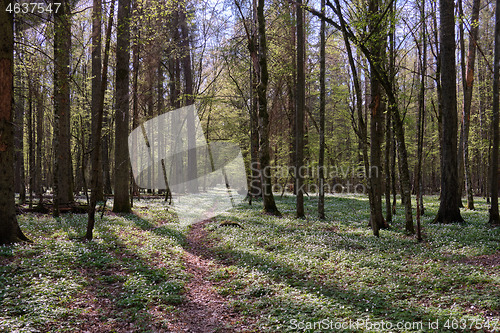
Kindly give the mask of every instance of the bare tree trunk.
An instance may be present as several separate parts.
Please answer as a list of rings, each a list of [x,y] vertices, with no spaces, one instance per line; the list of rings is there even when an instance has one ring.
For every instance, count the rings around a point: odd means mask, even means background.
[[[417,240],[422,242],[421,227],[421,214],[423,214],[423,209],[422,198],[423,200],[421,181],[422,183],[421,175],[423,152],[423,143],[425,112],[425,84],[427,60],[427,52],[425,14],[425,0],[420,3],[421,9],[421,46],[419,49],[420,61],[419,65],[420,69],[420,92],[418,105],[417,130],[417,168],[415,185],[416,187],[416,195],[417,205],[416,209],[417,231]]]
[[[132,123],[133,130],[139,126],[139,119],[138,96],[138,80],[140,63],[139,60],[139,53],[140,51],[139,46],[139,42],[140,38],[139,33],[138,23],[134,25],[132,47],[132,112],[133,116]],[[131,205],[133,205],[133,194],[140,198],[140,191],[134,179],[132,179],[133,183],[133,192],[131,200]],[[134,6],[137,7],[137,2],[134,2]],[[136,146],[138,142],[134,142],[133,145]]]
[[[470,117],[474,77],[474,71],[476,51],[476,46],[478,37],[479,25],[480,0],[474,0],[472,7],[471,26],[470,30],[467,60],[464,90],[464,99],[462,119],[463,147],[463,159],[460,155],[460,160],[463,160],[465,179],[465,186],[467,197],[467,209],[474,210],[472,183],[469,156],[469,141]]]
[[[94,0],[92,15],[93,20],[92,33],[92,73],[93,77],[92,82],[92,141],[91,164],[92,168],[91,181],[91,198],[89,207],[86,239],[90,241],[93,237],[93,229],[95,222],[95,211],[97,202],[103,200],[103,194],[101,162],[102,153],[101,150],[101,138],[103,122],[103,105],[105,88],[102,89],[104,83],[102,79],[101,44],[101,28],[102,6],[101,0]]]
[[[15,203],[14,180],[14,151],[13,128],[13,53],[14,47],[13,14],[5,10],[8,4],[14,3],[11,1],[2,0],[0,6],[0,28],[2,32],[0,36],[0,141],[0,244],[7,244],[20,241],[29,241],[20,229],[16,218]]]
[[[319,153],[318,168],[319,186],[318,209],[318,215],[320,219],[325,219],[325,210],[324,203],[325,205],[324,180],[325,176],[324,171],[325,137],[325,115],[326,97],[325,80],[326,64],[325,60],[326,44],[325,22],[323,18],[321,21],[320,34],[320,96],[320,111],[319,137]],[[325,15],[325,0],[321,0],[321,13]]]
[[[181,8],[179,15],[179,22],[181,30],[181,45],[183,52],[183,56],[182,60],[185,83],[185,101],[186,105],[190,105],[194,104],[193,85],[193,80],[191,64],[191,52],[188,26],[186,16],[186,8]],[[197,174],[197,162],[196,149],[188,149],[188,177],[191,181],[188,183],[190,187],[189,190],[190,193],[198,193]],[[194,115],[189,111],[187,119],[188,147],[192,148],[196,146],[196,133]]]
[[[459,40],[460,60],[460,64],[462,84],[462,89],[465,97],[466,87],[466,80],[465,57],[464,25],[463,23],[464,17],[462,2],[462,0],[457,1],[458,6],[459,24]],[[464,147],[464,124],[462,119],[459,135],[458,158],[458,182],[459,186],[458,191],[458,204],[459,208],[463,208],[462,198],[464,189],[464,161],[463,157]]]
[[[23,74],[19,72],[20,80],[19,78],[20,89],[19,98],[15,104],[15,124],[14,131],[15,153],[15,192],[19,193],[19,200],[20,204],[24,204],[26,200],[25,168],[24,159],[24,130],[25,94],[25,79]]]
[[[305,107],[305,61],[304,46],[305,42],[304,29],[304,21],[302,5],[302,0],[297,1],[296,13],[297,35],[297,48],[296,52],[297,56],[297,71],[296,94],[295,131],[295,144],[296,160],[295,169],[296,213],[298,218],[302,218],[305,216],[304,209],[304,188],[303,190],[304,181],[303,177],[304,173],[302,169],[304,168],[304,129]]]
[[[386,143],[385,152],[385,190],[386,212],[386,223],[392,222],[391,192],[391,165],[392,137],[392,124],[391,119],[390,108],[387,109],[388,113],[386,117],[386,136],[385,145]],[[389,74],[391,78],[395,76],[395,20],[393,19],[394,15],[394,4],[391,4],[390,10],[391,26],[389,34]]]
[[[35,139],[34,135],[33,122],[33,84],[31,79],[29,80],[28,95],[28,145],[29,153],[28,151],[29,177],[29,209],[33,209],[33,192],[35,189],[35,152],[34,143]],[[56,199],[54,195],[54,203]]]
[[[44,111],[43,104],[43,93],[40,87],[35,89],[35,95],[37,102],[37,111],[36,118],[37,122],[36,131],[36,138],[35,169],[35,191],[38,198],[38,207],[42,209],[43,202],[42,179],[43,175],[42,170],[42,157],[43,135],[44,137],[43,128]]]
[[[59,205],[67,206],[73,203],[72,178],[71,153],[70,112],[70,62],[71,38],[71,16],[69,2],[63,2],[54,15],[54,29],[55,31],[54,42],[54,111],[56,120],[55,124],[57,128],[54,133],[55,137],[55,145],[54,149],[56,161],[54,167],[54,177],[56,181],[54,202],[55,206],[54,214],[58,215]]]
[[[434,221],[444,223],[463,222],[458,205],[459,198],[458,187],[457,138],[457,107],[456,84],[455,47],[455,33],[454,0],[440,0],[440,23],[441,39],[440,43],[441,65],[441,83],[442,89],[441,98],[442,120],[441,163],[441,197],[439,210]]]
[[[129,68],[130,54],[129,50],[130,36],[129,24],[130,12],[130,0],[118,0],[118,7],[117,36],[116,59],[116,81],[115,85],[116,103],[115,126],[115,168],[114,175],[115,191],[113,212],[128,213],[131,211],[129,196],[130,166],[128,147],[129,117]]]
[[[499,97],[500,47],[500,0],[496,0],[496,9],[495,14],[496,18],[495,31],[495,44],[493,84],[493,113],[492,121],[493,143],[491,156],[490,171],[491,207],[489,211],[489,223],[495,225],[500,224],[500,219],[498,205],[498,166],[499,134]]]
[[[269,137],[269,115],[267,109],[267,87],[268,81],[267,58],[267,51],[266,32],[264,10],[264,0],[258,0],[257,12],[258,22],[259,48],[259,70],[260,68],[259,83],[257,88],[259,103],[259,125],[260,143],[259,154],[261,173],[262,186],[264,209],[265,212],[277,216],[282,216],[276,206],[272,189],[271,177],[269,168],[270,164]]]
[[[102,117],[100,107],[101,97],[102,65],[101,52],[102,54],[101,29],[102,5],[101,0],[93,0],[92,21],[92,43],[91,58],[92,78],[91,82],[92,86],[91,93],[91,126],[92,130],[91,141],[92,170],[91,191],[91,197],[99,201],[103,201],[103,189],[101,157],[101,143],[102,139],[99,127],[102,127]]]

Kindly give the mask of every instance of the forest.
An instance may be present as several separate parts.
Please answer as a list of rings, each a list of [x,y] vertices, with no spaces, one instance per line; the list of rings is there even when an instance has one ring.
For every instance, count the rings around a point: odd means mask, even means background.
[[[498,332],[500,328],[500,216],[498,208],[500,123],[500,0],[15,0],[0,1],[0,331],[9,332],[447,332]]]

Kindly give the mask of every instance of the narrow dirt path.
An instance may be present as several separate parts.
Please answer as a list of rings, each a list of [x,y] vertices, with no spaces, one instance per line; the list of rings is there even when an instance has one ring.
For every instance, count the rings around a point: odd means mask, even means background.
[[[208,233],[205,229],[205,225],[210,221],[206,220],[192,225],[187,237],[187,245],[184,257],[187,272],[192,276],[186,287],[186,301],[178,307],[179,311],[177,318],[173,323],[171,329],[177,332],[210,333],[213,332],[248,332],[252,331],[250,324],[245,323],[241,316],[230,308],[228,301],[218,294],[215,290],[216,284],[210,281],[209,277],[212,271],[225,267],[221,264],[214,261],[215,257],[214,253],[210,249],[210,244],[207,237]]]

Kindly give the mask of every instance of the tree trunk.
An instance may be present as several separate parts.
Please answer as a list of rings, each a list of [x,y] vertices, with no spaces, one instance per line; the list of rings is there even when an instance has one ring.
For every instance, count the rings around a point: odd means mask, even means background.
[[[134,24],[132,47],[132,112],[133,116],[132,121],[132,128],[134,129],[139,126],[139,119],[138,96],[138,80],[140,63],[139,60],[139,41],[140,39],[138,26],[140,22],[138,22],[135,26]],[[133,192],[131,200],[133,201],[133,195],[139,196],[140,190],[132,176],[133,186]],[[137,146],[137,142],[133,142],[133,146]],[[135,2],[133,6],[137,7],[137,2]]]
[[[441,82],[442,134],[441,147],[441,197],[439,210],[434,221],[443,223],[464,222],[458,206],[459,198],[459,193],[457,153],[457,107],[456,84],[455,45],[455,31],[454,0],[440,0],[440,36],[441,74],[440,72]]]
[[[465,20],[463,11],[462,0],[457,1],[458,8],[459,24],[459,40],[460,60],[460,64],[462,83],[462,88],[464,95],[465,100],[466,86],[466,80],[465,57],[464,25],[463,22],[464,18]],[[463,208],[462,198],[464,189],[464,161],[463,157],[464,147],[464,123],[462,118],[461,126],[459,134],[458,157],[458,182],[459,186],[458,191],[458,204],[459,208]]]
[[[295,133],[295,140],[296,162],[295,166],[296,208],[296,213],[298,218],[302,218],[305,216],[304,211],[304,201],[303,197],[304,193],[304,180],[303,178],[304,174],[303,170],[304,166],[304,129],[305,107],[305,57],[304,52],[305,48],[304,23],[302,4],[302,0],[297,1],[296,15],[297,29],[297,71],[296,94]]]
[[[66,206],[73,203],[71,153],[70,112],[70,62],[71,38],[71,16],[69,2],[62,2],[62,4],[54,14],[54,29],[55,31],[54,42],[54,111],[56,120],[55,124],[57,128],[54,133],[55,137],[55,145],[54,149],[56,161],[54,165],[54,177],[57,182],[57,186],[55,186],[55,196],[54,200],[56,205],[55,215],[58,215],[58,207],[62,205]]]
[[[319,185],[318,210],[318,215],[320,219],[325,219],[324,195],[325,197],[324,188],[324,165],[325,143],[325,117],[326,95],[325,83],[326,61],[325,63],[326,43],[325,22],[322,18],[320,29],[320,95],[320,106],[319,111],[320,115],[319,126],[319,156],[318,165],[319,173],[318,171]],[[321,0],[321,13],[325,15],[325,0]]]
[[[113,212],[128,213],[131,211],[129,196],[130,166],[128,147],[129,117],[129,68],[130,54],[129,50],[130,36],[129,24],[130,12],[130,0],[118,0],[118,7],[117,35],[116,58],[116,80],[115,85],[116,103],[115,126],[115,149],[114,188],[115,192],[114,199]]]
[[[35,152],[34,143],[35,139],[34,135],[33,112],[33,83],[31,79],[29,80],[28,95],[28,104],[29,102],[28,111],[28,145],[29,153],[28,151],[29,175],[29,209],[33,209],[33,192],[35,188]],[[55,197],[54,198],[54,202],[56,202]]]
[[[471,26],[470,30],[467,60],[464,90],[464,99],[462,119],[463,147],[463,159],[460,155],[460,160],[463,160],[465,179],[465,186],[467,197],[467,209],[474,210],[472,183],[469,156],[469,141],[470,117],[474,77],[474,71],[476,51],[476,46],[478,37],[479,25],[480,0],[474,0],[472,7]]]
[[[494,49],[495,47],[494,62],[493,89],[493,102],[492,123],[493,141],[491,157],[490,170],[491,207],[489,211],[489,224],[496,225],[500,224],[500,220],[498,204],[498,161],[499,139],[499,88],[500,54],[500,0],[496,0],[496,9],[495,14],[496,18],[495,31],[495,40]]]
[[[259,138],[258,115],[258,102],[257,87],[258,83],[257,78],[257,69],[252,66],[251,73],[251,97],[250,120],[250,143],[251,163],[250,167],[251,173],[251,178],[249,195],[250,197],[249,203],[251,204],[252,197],[257,197],[261,195],[262,191],[262,185],[260,175],[259,152]]]
[[[369,191],[371,191],[370,212],[370,222],[375,235],[379,229],[388,227],[387,226],[382,213],[382,196],[383,190],[382,185],[382,165],[381,161],[382,151],[382,144],[384,136],[384,119],[385,105],[382,95],[382,87],[373,67],[375,65],[383,68],[383,56],[386,43],[385,38],[382,34],[381,24],[378,17],[380,16],[379,0],[371,0],[369,3],[369,20],[368,27],[371,38],[369,44],[370,53],[375,64],[371,64],[370,71],[370,91],[371,101],[369,105],[371,118],[370,127],[370,166],[368,176],[370,179],[370,184]]]
[[[388,113],[386,119],[386,138],[385,145],[386,143],[385,152],[385,190],[386,212],[386,223],[392,222],[391,192],[391,165],[392,137],[393,137],[391,125],[392,126],[390,111],[390,108],[388,108]],[[390,5],[391,30],[389,36],[389,72],[390,77],[394,77],[395,73],[395,20],[393,19],[394,15],[394,4]]]
[[[418,106],[417,127],[417,165],[415,187],[416,185],[416,198],[417,202],[416,209],[417,231],[417,240],[422,242],[421,227],[421,216],[423,213],[423,205],[422,201],[423,197],[421,192],[423,187],[421,186],[422,180],[421,175],[423,152],[423,139],[424,131],[425,109],[425,84],[427,60],[427,49],[425,23],[425,0],[421,1],[421,17],[420,15],[421,23],[421,45],[419,54],[420,64],[419,62],[420,72],[420,90]]]
[[[20,241],[28,241],[28,239],[23,233],[19,227],[16,217],[15,204],[14,179],[14,155],[13,120],[13,54],[14,44],[13,21],[13,13],[6,12],[7,5],[13,3],[13,1],[2,0],[0,7],[0,29],[2,33],[0,37],[0,143],[0,244],[7,244]]]
[[[35,192],[38,198],[38,207],[41,208],[43,204],[43,199],[42,180],[43,176],[42,169],[42,150],[44,133],[43,132],[44,107],[43,102],[43,93],[40,86],[35,89],[35,95],[37,102],[37,110],[36,119],[37,123],[36,130],[36,137],[35,172]]]
[[[190,105],[194,104],[193,85],[193,81],[191,63],[191,53],[189,35],[189,31],[186,16],[186,8],[181,8],[179,15],[179,21],[181,33],[181,45],[183,53],[182,63],[185,82],[185,101],[186,105]],[[187,184],[191,187],[188,189],[190,193],[198,193],[197,174],[197,160],[196,149],[191,149],[196,147],[196,134],[194,114],[192,112],[188,112],[187,120],[188,146],[189,147],[188,154],[188,177],[191,181]]]
[[[259,46],[259,70],[260,68],[259,82],[257,89],[259,104],[258,112],[259,120],[259,128],[260,140],[259,155],[260,163],[264,210],[267,213],[278,216],[282,216],[276,206],[272,189],[270,170],[269,131],[269,115],[267,109],[267,88],[268,80],[267,57],[266,29],[264,11],[264,0],[258,0],[257,12],[258,24]]]
[[[91,140],[92,171],[91,184],[91,202],[93,197],[98,202],[103,200],[103,184],[101,158],[101,141],[102,117],[100,107],[101,97],[102,65],[101,52],[102,54],[101,29],[102,5],[101,0],[93,0],[92,21],[92,35],[91,66],[92,70],[91,91],[91,127],[92,131]]]
[[[25,79],[23,74],[19,72],[20,93],[16,95],[20,97],[15,104],[15,124],[14,131],[15,153],[15,192],[19,194],[19,200],[20,204],[24,204],[26,200],[25,168],[24,159],[24,124],[25,100],[24,96],[25,92]]]

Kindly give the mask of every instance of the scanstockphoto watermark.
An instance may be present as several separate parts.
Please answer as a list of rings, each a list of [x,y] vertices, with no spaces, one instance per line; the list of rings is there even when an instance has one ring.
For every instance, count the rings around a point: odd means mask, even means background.
[[[343,321],[335,321],[330,319],[326,319],[315,321],[300,321],[296,319],[291,319],[289,325],[289,329],[300,331],[321,330],[326,330],[334,332],[348,330],[362,330],[379,331],[402,330],[420,330],[431,327],[431,325],[423,325],[432,323],[425,323],[422,321],[417,321],[413,322],[409,321],[402,321],[394,322],[382,320],[378,321],[371,321],[368,319],[363,319]]]
[[[251,163],[250,168],[252,172],[257,172],[267,177],[287,178],[290,176],[296,177],[298,175],[305,179],[312,178],[318,178],[322,170],[325,179],[333,179],[337,178],[344,179],[352,178],[361,179],[377,178],[380,174],[378,166],[370,166],[367,171],[364,166],[359,165],[349,166],[351,165],[341,166],[331,165],[319,167],[307,164],[299,168],[292,166],[271,166],[261,169],[258,163]]]
[[[335,183],[333,184],[325,183],[323,187],[325,193],[332,193],[355,194],[366,194],[367,188],[365,184],[361,183],[351,183],[349,180],[343,183]],[[287,191],[292,191],[295,185],[292,183],[281,184],[277,183],[278,184],[273,184],[272,189],[273,193],[279,193]],[[319,185],[314,183],[308,183],[306,184],[302,184],[300,187],[304,193],[319,193]],[[250,186],[251,190],[255,195],[260,196],[262,195],[262,188],[259,181],[251,181]]]
[[[313,330],[330,331],[335,332],[349,330],[365,330],[381,332],[388,331],[428,331],[457,330],[464,331],[468,330],[473,331],[485,329],[489,331],[496,332],[500,328],[499,319],[465,318],[450,318],[442,320],[438,319],[425,321],[407,321],[403,320],[399,321],[392,321],[382,320],[374,321],[367,318],[361,318],[356,320],[337,321],[329,319],[318,320],[314,321],[291,319],[289,323],[289,329],[300,331],[308,331]]]
[[[306,193],[319,193],[320,184],[311,181],[317,179],[322,170],[324,178],[323,188],[326,193],[361,194],[366,194],[367,190],[366,179],[379,176],[379,169],[375,166],[371,167],[368,171],[362,166],[332,166],[322,167],[306,165],[298,169],[294,167],[280,166],[271,166],[261,169],[255,164],[251,164],[252,173],[257,173],[264,176],[284,181],[277,181],[272,188],[273,192],[278,192],[293,191],[297,189],[295,182],[297,175],[301,176],[305,180],[299,189]],[[251,192],[261,196],[262,189],[258,180],[254,180],[250,182]]]

